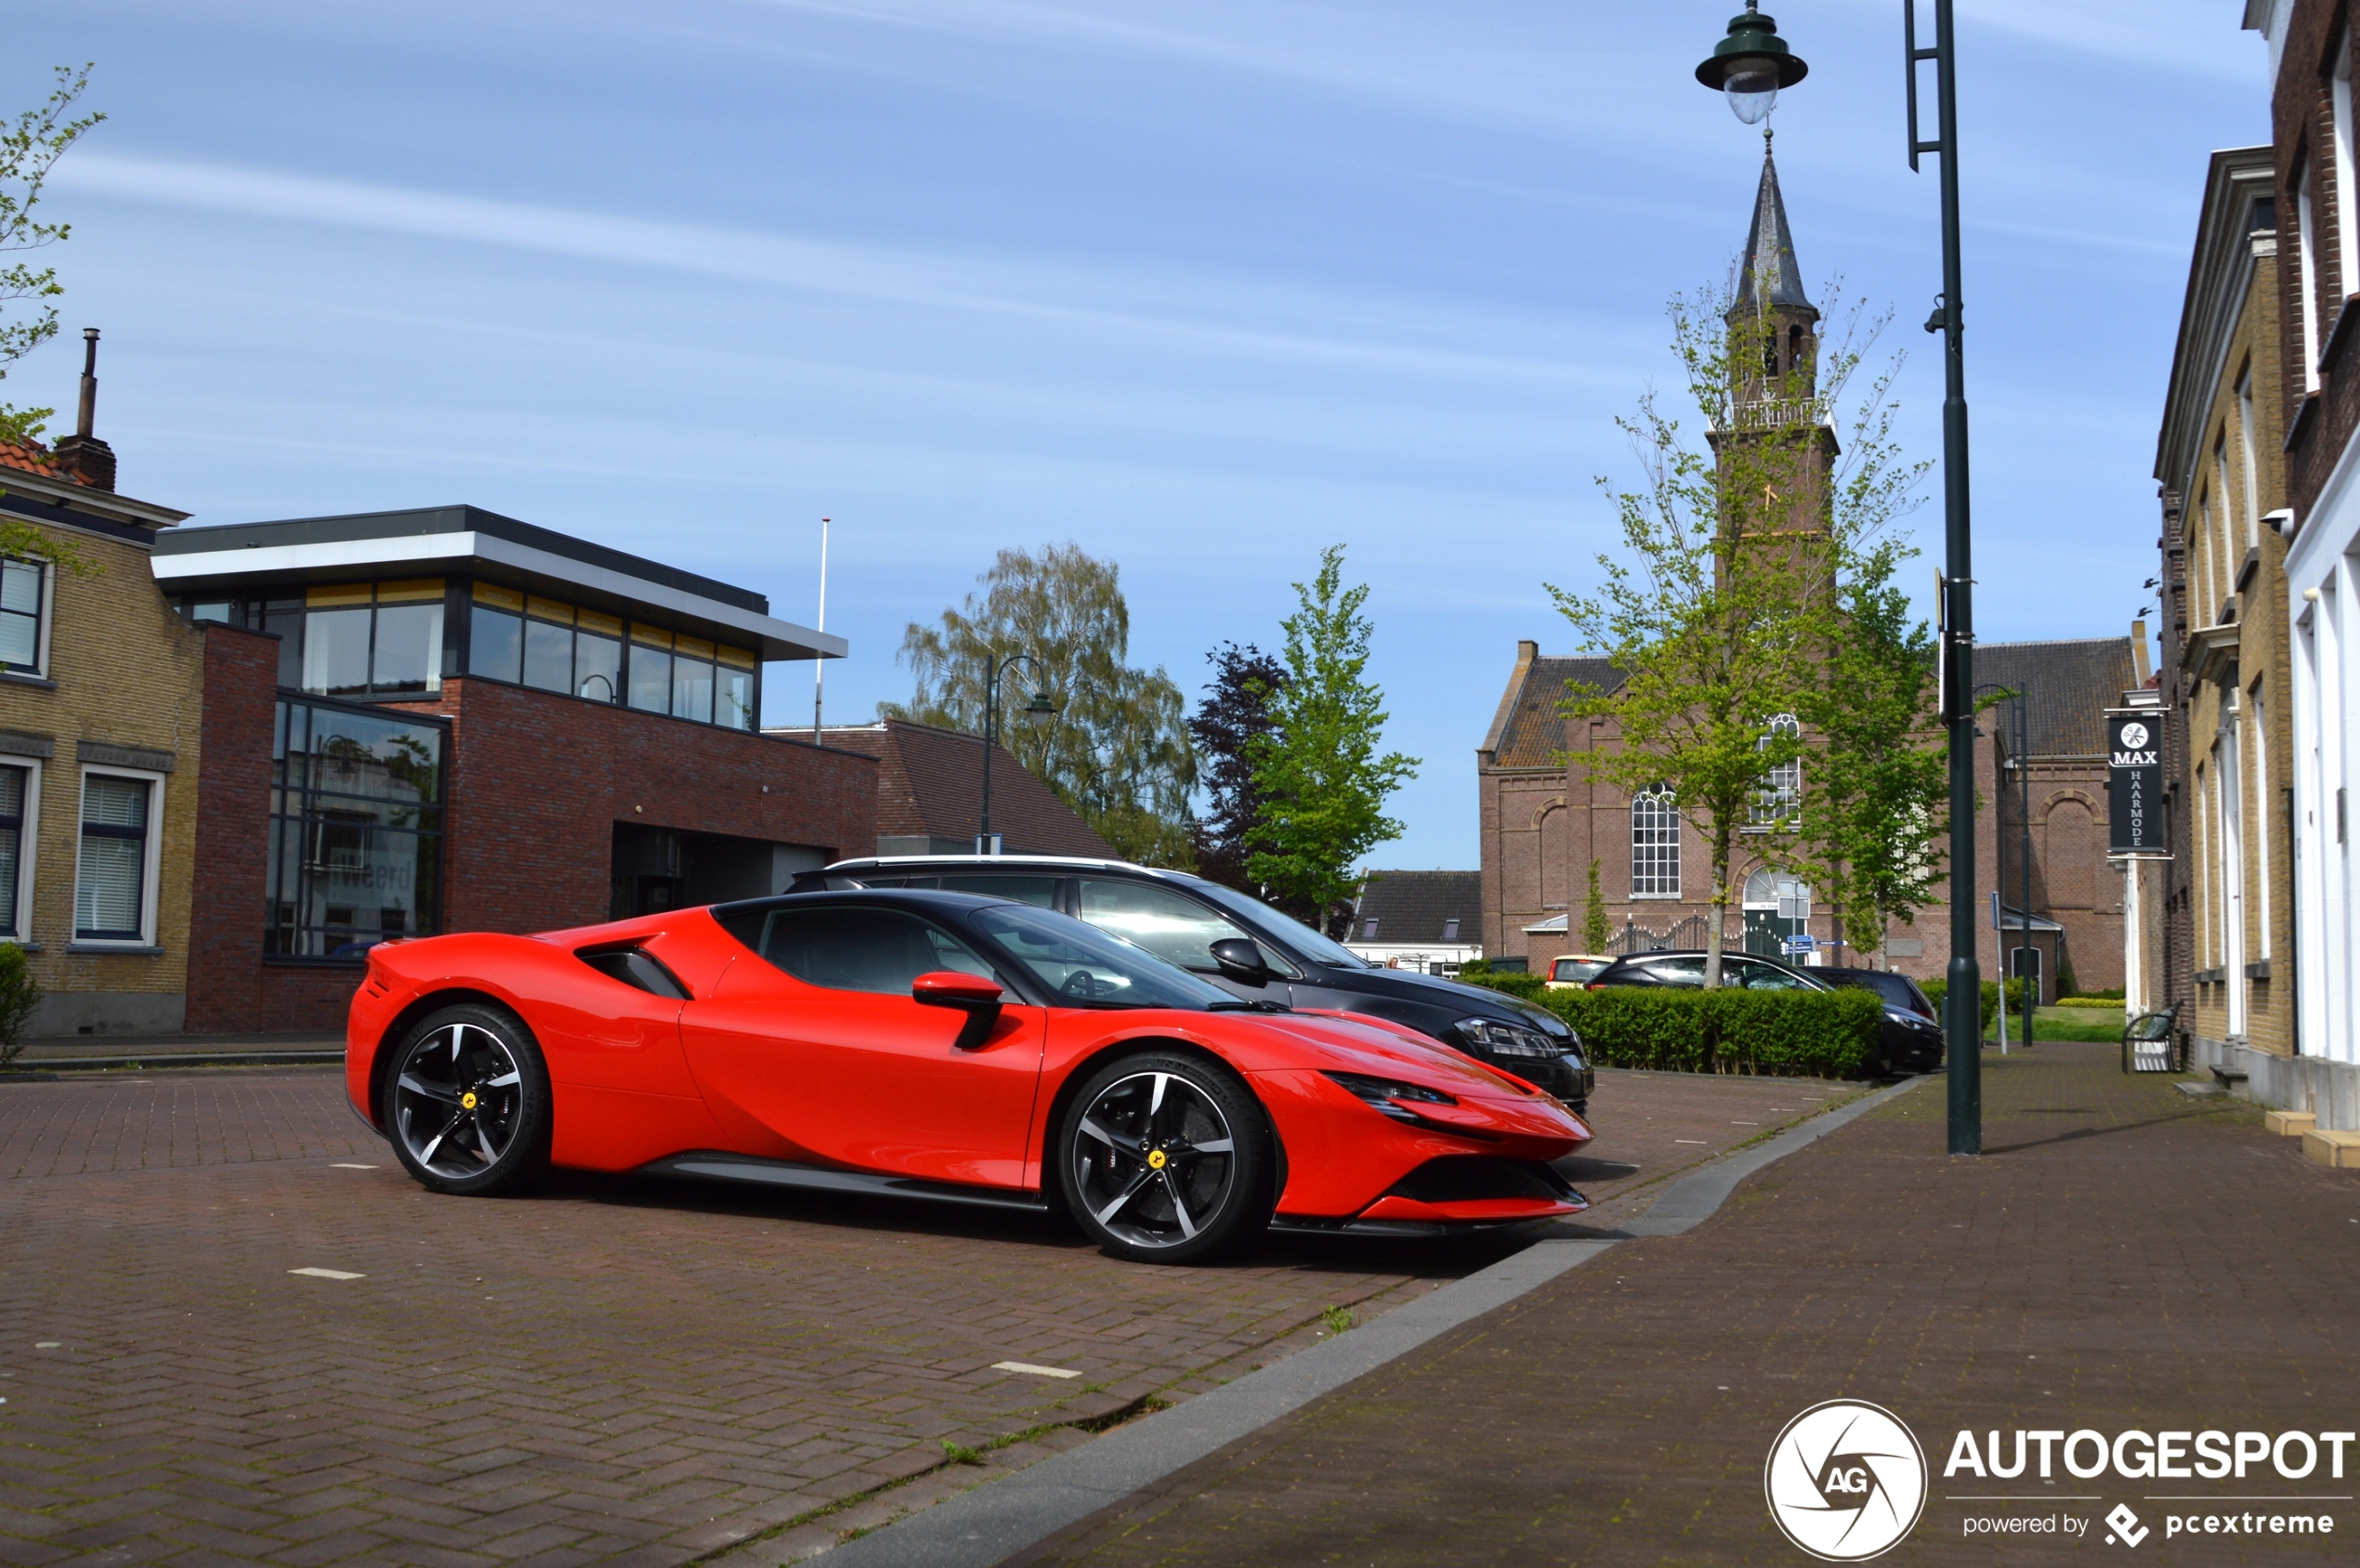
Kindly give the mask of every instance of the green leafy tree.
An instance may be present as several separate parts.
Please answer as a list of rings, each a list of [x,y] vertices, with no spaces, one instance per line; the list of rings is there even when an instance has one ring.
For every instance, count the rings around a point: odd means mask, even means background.
[[[1708,288],[1672,299],[1672,346],[1689,399],[1705,419],[1706,443],[1695,442],[1650,390],[1633,418],[1618,419],[1641,464],[1642,484],[1630,491],[1598,481],[1617,510],[1623,553],[1599,557],[1604,581],[1591,594],[1548,589],[1588,648],[1605,654],[1624,677],[1613,689],[1573,684],[1561,709],[1567,716],[1613,718],[1621,745],[1575,753],[1592,779],[1628,794],[1666,793],[1709,849],[1710,884],[1706,985],[1719,986],[1735,849],[1743,831],[1759,828],[1773,856],[1786,853],[1793,803],[1763,788],[1776,770],[1803,761],[1808,749],[1800,726],[1777,722],[1803,712],[1822,685],[1821,658],[1844,636],[1840,586],[1887,520],[1905,508],[1924,468],[1900,464],[1889,438],[1892,367],[1872,380],[1847,420],[1851,442],[1840,449],[1829,425],[1883,321],[1851,306],[1834,340],[1815,339],[1810,353],[1780,352],[1786,323],[1765,309],[1739,307],[1772,292],[1760,279],[1755,289]]]
[[[1593,954],[1603,954],[1613,936],[1601,884],[1601,862],[1593,856],[1588,869],[1587,894],[1582,931],[1585,951]]]
[[[64,292],[54,267],[36,268],[20,255],[69,239],[71,225],[46,222],[35,216],[48,175],[68,148],[106,117],[97,112],[72,117],[72,111],[87,86],[89,65],[79,70],[57,66],[55,87],[43,104],[0,124],[0,258],[9,258],[0,268],[0,372],[54,336],[59,329],[56,301]],[[23,442],[40,435],[55,410],[0,404],[0,438]]]
[[[1248,751],[1254,739],[1275,728],[1269,711],[1271,697],[1287,684],[1285,667],[1254,646],[1226,642],[1206,656],[1215,673],[1188,725],[1200,757],[1208,804],[1196,823],[1197,873],[1250,894],[1260,890],[1245,871],[1250,854],[1245,836],[1262,815],[1262,800]]]
[[[1882,947],[1889,921],[1913,921],[1916,909],[1930,900],[1944,863],[1937,847],[1947,832],[1947,751],[1934,714],[1936,647],[1931,628],[1912,615],[1908,595],[1893,581],[1898,566],[1916,552],[1885,539],[1861,553],[1840,586],[1843,632],[1829,650],[1802,711],[1808,753],[1791,856],[1794,869],[1809,877],[1834,915],[1839,941],[1870,953]]]
[[[1323,930],[1348,909],[1362,882],[1356,869],[1370,848],[1400,835],[1402,825],[1383,813],[1385,800],[1416,774],[1418,759],[1379,750],[1386,719],[1382,690],[1365,678],[1372,627],[1363,615],[1368,585],[1343,586],[1344,545],[1325,549],[1314,581],[1294,583],[1299,608],[1283,621],[1285,683],[1266,697],[1270,727],[1247,742],[1253,781],[1261,798],[1260,817],[1247,833],[1248,874],[1280,898],[1311,905]]]
[[[1000,738],[1027,768],[1046,782],[1121,856],[1151,864],[1187,868],[1193,856],[1189,798],[1198,776],[1180,690],[1160,667],[1148,671],[1127,665],[1128,611],[1116,566],[1070,544],[1000,552],[962,608],[946,609],[937,625],[909,624],[898,658],[914,675],[915,690],[908,704],[881,703],[879,714],[980,734],[984,728],[987,673],[1000,660],[1020,652],[1031,660],[1009,672],[1000,695]],[[1054,721],[1037,728],[1016,717],[1035,689],[1045,689],[1061,710]]]

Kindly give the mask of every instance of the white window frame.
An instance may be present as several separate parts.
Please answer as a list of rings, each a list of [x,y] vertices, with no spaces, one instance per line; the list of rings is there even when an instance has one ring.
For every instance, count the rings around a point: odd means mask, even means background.
[[[2199,494],[2196,505],[2196,535],[2201,546],[2204,597],[2198,608],[2197,626],[2208,627],[2213,624],[2222,598],[2218,591],[2220,581],[2209,494]]]
[[[50,678],[52,636],[55,612],[56,563],[48,558],[28,555],[10,555],[6,559],[36,568],[40,578],[36,613],[35,663],[32,670],[11,670],[7,673],[17,678]]]
[[[1683,827],[1674,793],[1660,789],[1639,792],[1631,802],[1632,883],[1631,897],[1634,900],[1678,900],[1682,895],[1682,863],[1685,849]],[[1664,847],[1659,843],[1641,843],[1639,813],[1645,804],[1671,817],[1671,845],[1669,889],[1662,887],[1661,860],[1651,854],[1643,860],[1642,849],[1652,852]],[[1641,891],[1643,865],[1649,869],[1649,880],[1657,885],[1653,891]],[[1660,822],[1651,824],[1649,831],[1661,832]]]
[[[68,918],[71,948],[93,951],[114,950],[136,951],[157,947],[157,917],[167,775],[156,771],[108,764],[87,764],[81,766],[75,815],[74,900]],[[86,938],[79,935],[81,844],[87,782],[93,776],[134,779],[149,783],[148,825],[143,845],[140,926],[138,938]]]
[[[2235,391],[2249,540],[2250,545],[2258,548],[2260,540],[2260,518],[2258,470],[2254,421],[2251,366],[2249,361],[2241,371]]]
[[[2340,301],[2360,292],[2360,199],[2355,198],[2351,36],[2348,29],[2337,43],[2331,82],[2336,220],[2340,249]]]
[[[2315,221],[2310,186],[2310,165],[2307,158],[2297,168],[2295,180],[2298,224],[2299,277],[2301,288],[2301,355],[2305,395],[2320,390],[2318,361],[2320,347],[2317,305],[2317,272],[2315,252]]]
[[[2262,683],[2254,684],[2244,717],[2248,739],[2245,751],[2251,756],[2254,802],[2251,863],[2258,873],[2252,878],[2258,892],[2257,960],[2267,962],[2272,957],[2271,914],[2270,804],[2264,700]]]
[[[0,754],[0,764],[26,770],[25,797],[21,813],[16,889],[17,931],[12,934],[0,934],[0,940],[30,947],[33,941],[31,928],[35,865],[37,855],[43,762],[35,757]]]
[[[2229,562],[2229,589],[2236,593],[2238,577],[2243,566],[2243,555],[2235,548],[2236,506],[2233,503],[2226,462],[2227,447],[2225,427],[2216,438],[2213,454],[2214,473],[2214,492],[2217,499],[2224,546],[2224,555]],[[2258,544],[2258,540],[2249,538],[2249,547]]]

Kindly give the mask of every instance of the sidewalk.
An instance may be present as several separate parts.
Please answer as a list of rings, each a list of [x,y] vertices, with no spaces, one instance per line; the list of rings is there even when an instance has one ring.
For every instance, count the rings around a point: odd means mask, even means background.
[[[1017,1559],[1029,1564],[1680,1564],[1808,1561],[1776,1532],[1763,1499],[1763,1461],[1779,1429],[1808,1406],[1837,1396],[1876,1401],[1911,1425],[1933,1467],[1923,1519],[1884,1561],[2061,1561],[2104,1544],[2105,1512],[2124,1502],[2157,1527],[2167,1508],[2151,1492],[2283,1496],[2360,1492],[2354,1479],[2284,1482],[2266,1468],[2242,1484],[2120,1480],[1945,1483],[1942,1469],[1960,1429],[2352,1431],[2360,1418],[2360,1178],[2305,1163],[2295,1141],[2266,1136],[2252,1107],[2182,1096],[2170,1079],[2124,1078],[2112,1047],[2089,1044],[1985,1059],[1986,1157],[1961,1162],[1946,1156],[1939,1078],[1766,1171],[1688,1235],[1638,1239],[1284,1419]],[[2142,1555],[2167,1561],[2302,1562],[2350,1557],[2350,1539],[2167,1540],[2158,1527]],[[2078,1546],[2061,1538],[1964,1539],[1967,1519],[2009,1509],[1953,1496],[2003,1491],[2042,1498],[2013,1512],[2074,1512],[2094,1522]],[[2360,1507],[2339,1499],[2302,1506],[2335,1515],[2338,1536],[2360,1531]]]
[[[65,1036],[31,1039],[10,1066],[11,1071],[80,1070],[129,1065],[154,1066],[313,1065],[342,1061],[345,1041],[339,1032]]]

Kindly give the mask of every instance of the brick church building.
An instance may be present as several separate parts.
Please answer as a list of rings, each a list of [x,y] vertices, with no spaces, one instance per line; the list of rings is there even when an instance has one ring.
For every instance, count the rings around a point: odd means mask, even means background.
[[[1590,778],[1580,754],[1618,748],[1621,738],[1611,717],[1567,718],[1562,711],[1569,684],[1611,693],[1623,678],[1606,658],[1543,655],[1535,640],[1523,640],[1478,755],[1483,952],[1497,965],[1541,970],[1555,955],[1588,950],[1582,933],[1591,869],[1595,865],[1616,951],[1705,947],[1711,916],[1711,846],[1667,794],[1632,797]],[[1978,891],[1999,890],[2003,913],[1978,934],[1986,975],[2000,973],[2001,949],[2028,942],[2040,951],[2045,993],[2054,996],[2061,968],[2083,989],[2121,986],[2124,880],[2107,862],[2104,712],[2148,679],[2129,636],[2074,641],[1982,645],[1976,651],[1976,679],[2024,693],[2022,725],[2010,699],[1984,714],[1976,745]],[[1776,171],[1766,153],[1733,310],[1767,316],[1778,371],[1809,393],[1818,313],[1806,298]],[[1778,863],[1777,829],[1741,830],[1732,856],[1726,947],[1777,955],[1788,938],[1807,933],[1824,946],[1836,939],[1831,911]],[[1938,884],[1912,923],[1894,922],[1875,953],[1846,947],[1833,961],[1887,967],[1924,978],[1944,973],[1950,945],[1947,887]],[[1779,796],[1810,787],[1799,766],[1764,777],[1765,791]],[[1813,450],[1823,464],[1837,456],[1835,432],[1822,425]],[[1714,431],[1717,451],[1733,438]]]

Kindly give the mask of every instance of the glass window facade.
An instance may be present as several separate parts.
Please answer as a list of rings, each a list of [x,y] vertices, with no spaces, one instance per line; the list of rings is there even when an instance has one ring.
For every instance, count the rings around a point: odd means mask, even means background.
[[[141,941],[146,934],[144,900],[153,787],[152,780],[90,772],[84,777],[75,907],[74,936],[77,941]]]
[[[191,621],[220,621],[281,636],[281,686],[319,696],[349,699],[437,694],[445,670],[746,731],[758,727],[759,666],[754,652],[611,613],[545,598],[494,582],[426,581],[315,585],[278,599],[229,593],[190,595],[179,602]],[[0,662],[5,662],[9,627],[0,605]],[[446,618],[453,630],[446,658]]]
[[[436,933],[439,929],[446,730],[441,725],[378,711],[288,699],[279,702],[274,744],[265,952],[274,957],[358,961],[368,947],[387,938]]]

